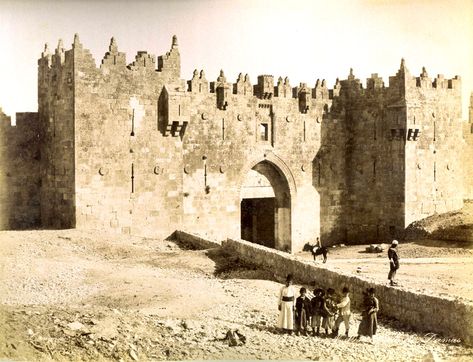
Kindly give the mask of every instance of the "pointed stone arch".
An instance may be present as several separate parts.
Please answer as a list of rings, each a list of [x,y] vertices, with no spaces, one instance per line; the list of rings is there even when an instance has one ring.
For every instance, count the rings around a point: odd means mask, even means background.
[[[291,209],[296,192],[296,187],[293,175],[284,161],[273,153],[268,152],[261,156],[251,159],[242,170],[239,186],[241,238],[253,242],[281,250],[292,251],[292,214]]]

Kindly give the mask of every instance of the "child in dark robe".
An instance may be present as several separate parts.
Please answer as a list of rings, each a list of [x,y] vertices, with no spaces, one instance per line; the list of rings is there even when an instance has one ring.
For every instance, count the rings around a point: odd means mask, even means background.
[[[300,290],[300,296],[296,300],[296,324],[297,330],[296,334],[299,335],[301,332],[303,335],[307,335],[307,327],[309,318],[311,314],[311,303],[310,299],[306,295],[306,288],[302,287]]]
[[[324,289],[318,288],[314,290],[314,296],[311,301],[312,321],[312,325],[313,335],[315,336],[320,334],[320,329],[323,316],[325,315],[324,310],[324,298],[325,294]]]
[[[373,337],[376,333],[377,329],[377,313],[379,310],[379,301],[375,296],[375,292],[374,288],[369,288],[365,294],[364,304],[364,308],[362,314],[362,319],[359,326],[358,333],[358,339],[361,336],[369,336],[371,340],[371,343],[373,343]]]
[[[327,291],[327,295],[324,302],[324,316],[322,322],[322,328],[324,328],[327,336],[329,335],[329,329],[332,333],[334,328],[335,315],[337,311],[337,304],[335,300],[335,290],[330,287]]]

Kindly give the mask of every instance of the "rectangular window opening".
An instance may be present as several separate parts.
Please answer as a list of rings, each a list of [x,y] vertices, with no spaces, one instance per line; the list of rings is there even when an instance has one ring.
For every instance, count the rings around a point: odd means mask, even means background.
[[[259,139],[262,141],[268,141],[269,134],[268,133],[268,124],[266,123],[261,123],[259,126]]]

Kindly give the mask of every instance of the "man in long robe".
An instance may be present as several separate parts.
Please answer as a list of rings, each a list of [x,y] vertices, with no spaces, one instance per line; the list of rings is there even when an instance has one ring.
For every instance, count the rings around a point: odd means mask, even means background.
[[[295,291],[292,285],[293,281],[292,275],[290,273],[286,279],[285,286],[281,288],[279,296],[278,306],[279,312],[279,320],[278,327],[282,329],[284,333],[285,332],[291,334],[294,328],[294,318],[295,296]]]

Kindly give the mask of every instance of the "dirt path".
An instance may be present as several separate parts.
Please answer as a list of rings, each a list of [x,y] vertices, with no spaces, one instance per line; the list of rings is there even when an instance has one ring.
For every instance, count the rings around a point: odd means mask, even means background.
[[[399,250],[401,258],[401,265],[397,277],[400,284],[411,289],[434,295],[449,295],[473,301],[473,250],[465,247],[447,247],[448,243],[442,241],[416,242],[400,243]],[[324,265],[327,269],[348,271],[375,281],[387,282],[387,276],[389,269],[387,254],[388,245],[384,245],[385,252],[379,253],[366,253],[364,245],[329,248],[328,262]],[[312,255],[308,252],[304,252],[296,255],[305,260],[312,260]],[[318,263],[322,263],[320,257]]]
[[[440,357],[467,361],[473,359],[473,350],[456,343],[409,332],[392,322],[382,321],[375,345],[353,340],[336,340],[328,338],[279,335],[275,328],[277,313],[276,296],[281,285],[268,271],[256,270],[240,265],[237,259],[218,250],[185,250],[172,242],[131,237],[100,235],[74,230],[53,231],[0,232],[1,251],[0,258],[0,358],[19,360],[116,360],[253,359],[372,360],[420,360],[431,352]],[[247,337],[246,345],[231,347],[222,339],[228,329],[237,329]],[[349,334],[354,337],[360,316],[355,314]]]

